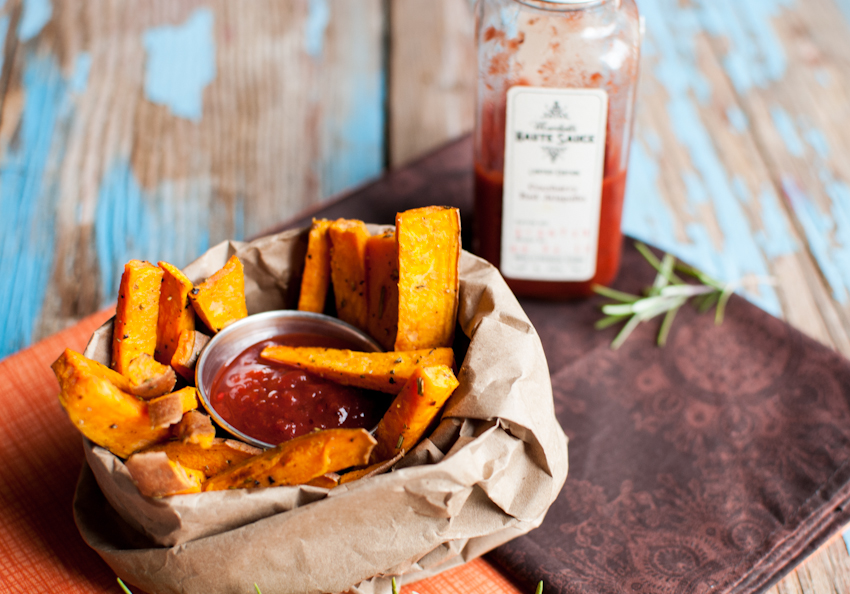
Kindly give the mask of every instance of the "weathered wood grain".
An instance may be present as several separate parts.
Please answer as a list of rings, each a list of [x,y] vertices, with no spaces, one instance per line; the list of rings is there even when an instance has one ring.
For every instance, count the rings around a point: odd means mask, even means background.
[[[747,115],[729,72],[732,66],[715,52],[717,29],[708,22],[709,4],[658,0],[639,0],[647,25],[637,124],[623,224],[625,230],[670,251],[726,282],[742,282],[747,296],[767,311],[782,316],[812,337],[850,354],[848,333],[834,330],[839,308],[822,296],[828,292],[816,261],[807,249],[806,235],[798,232],[761,150],[759,139],[752,133]],[[773,277],[777,285],[747,279]]]
[[[328,196],[380,174],[384,158],[383,6],[381,0],[269,0],[246,3],[159,0],[152,2],[27,0],[23,6],[13,51],[5,53],[4,80],[9,80],[0,115],[0,205],[3,215],[0,225],[0,309],[14,313],[0,322],[0,358],[96,310],[114,297],[119,271],[128,258],[165,259],[183,266],[219,240],[249,236]],[[10,9],[4,6],[0,31]]]
[[[390,166],[396,167],[472,129],[473,124],[476,75],[476,60],[474,44],[474,18],[469,0],[391,0],[390,8],[389,113]]]

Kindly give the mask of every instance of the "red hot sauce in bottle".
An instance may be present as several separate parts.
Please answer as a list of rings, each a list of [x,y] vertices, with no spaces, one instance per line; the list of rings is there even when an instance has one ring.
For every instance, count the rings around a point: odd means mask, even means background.
[[[477,11],[478,76],[475,140],[475,251],[498,267],[515,294],[552,299],[590,295],[594,284],[610,285],[619,268],[622,239],[620,227],[639,62],[639,16],[633,0],[480,0]]]

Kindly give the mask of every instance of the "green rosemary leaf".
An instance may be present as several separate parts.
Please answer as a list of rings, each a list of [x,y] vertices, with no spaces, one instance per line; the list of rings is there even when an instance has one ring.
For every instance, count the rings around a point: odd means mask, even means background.
[[[699,296],[714,293],[717,291],[712,287],[703,285],[697,285],[683,284],[681,285],[671,285],[663,288],[660,293],[662,296],[669,297],[684,297]]]
[[[622,316],[634,314],[633,304],[610,304],[608,305],[604,305],[601,309],[603,313],[607,315],[618,316]]]
[[[635,246],[641,254],[659,273],[663,273],[663,269],[662,262],[657,259],[656,257],[646,245],[640,242],[636,242]],[[665,275],[671,283],[676,283],[681,284],[684,282],[671,271],[670,274]]]
[[[261,592],[259,586],[255,582],[254,584],[257,594],[261,594]]]
[[[630,319],[615,338],[611,345],[611,349],[617,350],[640,323],[641,321],[639,316],[635,315]]]
[[[631,303],[639,300],[641,297],[623,292],[600,285],[593,285],[592,290],[598,294],[624,303]]]
[[[681,306],[681,305],[669,310],[666,314],[662,322],[659,332],[657,342],[658,346],[662,347],[666,345],[672,323]]]
[[[670,284],[670,280],[676,259],[670,254],[665,254],[661,263],[659,271],[649,292],[650,297],[660,295],[662,290]]]
[[[543,590],[543,581],[541,580],[537,585],[535,594],[542,594]]]
[[[720,295],[717,305],[715,319],[715,323],[718,325],[722,324],[724,318],[726,306],[734,291],[734,287],[731,285],[727,285]]]
[[[595,327],[597,330],[601,330],[617,324],[625,320],[630,315],[619,315],[615,316],[607,316],[603,318],[595,323]]]
[[[132,593],[120,578],[117,578],[117,581],[122,590],[127,594],[132,594]]]
[[[701,314],[706,312],[717,303],[720,294],[718,292],[714,291],[703,296],[697,305],[698,310]]]
[[[392,594],[399,594],[399,589],[395,578],[394,576],[391,580],[392,588]]]

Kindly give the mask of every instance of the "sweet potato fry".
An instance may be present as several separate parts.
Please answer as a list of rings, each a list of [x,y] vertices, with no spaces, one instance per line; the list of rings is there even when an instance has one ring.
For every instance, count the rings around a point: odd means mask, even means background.
[[[457,319],[459,280],[458,265],[461,249],[459,210],[455,208],[432,206],[399,213],[396,218],[396,231],[398,243],[399,275],[398,289],[399,295],[398,330],[394,349],[398,351],[451,346]]]
[[[70,349],[66,348],[64,352],[54,364],[54,366],[71,367],[83,373],[98,376],[109,381],[119,389],[125,392],[130,392],[132,387],[129,379],[117,372],[104,365]]]
[[[252,488],[303,484],[330,472],[337,472],[346,468],[366,463],[376,442],[364,429],[332,429],[311,433],[288,441],[215,476],[205,482],[203,486],[204,491],[210,491],[240,488]]]
[[[60,357],[52,366],[60,386],[59,400],[75,427],[93,442],[124,458],[141,449],[167,439],[170,433],[168,429],[152,429],[146,403],[121,390],[108,380],[70,363],[66,357]]]
[[[146,452],[135,454],[129,457],[125,464],[141,494],[150,497],[159,497],[200,492],[205,476],[203,472],[184,467],[178,462],[173,461],[163,452]]]
[[[315,478],[304,484],[308,485],[329,489],[336,487],[340,482],[340,476],[335,473],[328,473],[326,474]]]
[[[178,341],[182,332],[195,330],[195,313],[189,300],[189,295],[193,287],[191,281],[177,268],[166,262],[161,261],[157,263],[163,271],[157,326],[157,344],[154,356],[157,361],[168,366],[178,346]]]
[[[268,346],[261,353],[261,358],[267,361],[286,364],[298,367],[327,379],[346,385],[393,394],[398,394],[415,369],[417,365],[454,365],[454,354],[451,348],[426,349],[401,352],[371,353],[316,347]]]
[[[365,250],[366,242],[370,235],[362,221],[339,219],[331,224],[328,231],[331,245],[331,275],[338,318],[364,331],[367,329],[366,277],[365,266]]]
[[[398,255],[395,235],[391,230],[386,233],[368,238],[366,246],[366,278],[368,311],[367,328],[370,335],[386,350],[392,350],[396,339],[398,320]]]
[[[209,478],[254,456],[261,454],[262,450],[235,440],[216,438],[207,449],[197,444],[172,441],[147,448],[142,452],[164,452],[170,460],[179,463],[182,467],[203,472],[205,477]]]
[[[131,383],[131,393],[146,400],[169,393],[174,387],[176,383],[176,375],[173,369],[156,361],[153,356],[145,353],[138,356],[130,362],[125,374]]]
[[[319,313],[324,311],[331,276],[330,241],[328,232],[331,222],[323,219],[319,220],[314,219],[309,234],[307,251],[302,279],[298,306],[298,310]]]
[[[185,379],[189,382],[195,383],[194,372],[197,361],[201,353],[211,339],[209,336],[195,330],[185,330],[181,334],[178,340],[178,344],[170,363],[172,368]]]
[[[244,273],[241,261],[234,254],[228,261],[223,268],[191,291],[189,297],[195,311],[208,328],[214,332],[218,332],[229,324],[247,316],[247,311],[244,288]]]
[[[381,420],[375,433],[378,443],[373,453],[372,462],[386,460],[412,449],[429,429],[443,406],[458,385],[458,381],[450,368],[444,365],[418,367],[414,372]]]
[[[185,413],[197,409],[198,405],[197,390],[193,387],[187,387],[180,390],[153,399],[148,402],[148,410],[152,428],[166,428],[174,424],[181,422]]]
[[[403,458],[403,453],[399,453],[395,457],[360,468],[355,469],[343,474],[340,478],[339,484],[344,484],[385,473],[394,465]]]
[[[160,289],[163,270],[147,262],[132,260],[125,265],[120,285],[114,324],[111,367],[121,374],[126,374],[131,361],[142,354],[154,355],[157,341],[156,334],[158,316]]]
[[[196,444],[204,448],[211,447],[215,437],[215,429],[211,421],[210,417],[196,410],[193,410],[186,413],[180,421],[172,429],[173,436],[184,444]]]

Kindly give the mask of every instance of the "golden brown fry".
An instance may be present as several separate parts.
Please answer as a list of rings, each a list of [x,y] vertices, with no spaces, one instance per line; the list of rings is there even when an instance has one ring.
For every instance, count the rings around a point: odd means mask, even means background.
[[[211,447],[214,441],[215,435],[215,429],[211,421],[210,417],[196,410],[191,410],[185,414],[178,424],[172,428],[172,433],[175,438],[183,443],[192,444],[196,444],[204,448]]]
[[[195,330],[195,313],[189,300],[189,295],[193,287],[191,281],[177,268],[166,262],[161,261],[157,263],[163,271],[157,326],[157,342],[156,351],[154,355],[156,360],[165,365],[169,365],[178,345],[178,341],[182,332]]]
[[[163,270],[149,263],[131,259],[125,266],[120,285],[114,324],[111,367],[121,374],[126,374],[132,360],[143,354],[154,355],[157,340],[156,333],[159,304],[160,289]]]
[[[76,366],[63,355],[52,366],[60,386],[59,400],[75,427],[93,442],[107,449],[119,457],[125,458],[134,452],[169,438],[169,429],[152,429],[146,403],[131,395],[122,391],[108,380],[81,367]]]
[[[198,405],[197,390],[193,387],[187,387],[180,390],[153,399],[148,402],[148,410],[152,428],[166,428],[174,424],[181,422],[185,413],[197,409]]]
[[[331,245],[331,275],[338,318],[364,331],[367,329],[365,253],[366,240],[371,236],[362,221],[340,219],[331,224],[328,231]]]
[[[418,365],[454,365],[454,352],[449,348],[426,349],[402,352],[372,353],[317,347],[270,346],[263,349],[261,356],[264,360],[296,366],[324,378],[346,385],[393,394],[398,394]]]
[[[317,477],[305,483],[306,485],[319,487],[329,489],[336,487],[340,482],[340,475],[333,473],[327,473],[327,474]]]
[[[200,332],[187,330],[182,332],[178,340],[178,344],[170,363],[172,368],[185,379],[189,382],[194,383],[195,379],[194,374],[195,366],[201,353],[211,339],[210,337]]]
[[[458,265],[461,249],[459,210],[455,208],[434,206],[399,213],[396,218],[399,266],[399,299],[398,330],[394,349],[398,351],[435,347],[447,347],[452,345],[457,318],[459,280]]]
[[[132,455],[125,464],[141,494],[150,497],[159,497],[200,492],[202,483],[205,478],[204,472],[183,467],[179,462],[171,461],[165,452],[146,452]]]
[[[376,442],[364,429],[331,429],[312,433],[293,439],[267,451],[213,477],[203,484],[204,491],[210,491],[243,488],[255,488],[303,484],[330,472],[337,472],[346,468],[366,463]]]
[[[323,219],[319,220],[314,219],[309,234],[307,251],[299,298],[298,310],[319,313],[323,313],[330,281],[331,269],[330,242],[328,232],[331,222]]]
[[[234,254],[223,267],[204,282],[190,291],[189,297],[195,311],[208,328],[214,332],[218,332],[229,324],[247,316],[247,311],[244,288],[244,274],[242,262]]]
[[[129,379],[117,372],[98,362],[88,358],[81,354],[66,348],[64,352],[54,364],[54,370],[58,364],[63,367],[69,366],[80,371],[80,372],[101,377],[109,381],[119,389],[125,392],[130,392],[132,387]]]
[[[389,231],[383,234],[369,238],[366,245],[366,276],[368,315],[367,325],[369,334],[386,350],[393,350],[397,332],[398,318],[398,256],[395,232]]]
[[[417,368],[382,418],[375,433],[378,443],[373,453],[373,462],[390,459],[400,453],[404,453],[413,448],[431,427],[443,405],[448,399],[459,384],[450,367],[442,365]]]
[[[344,484],[385,473],[388,470],[403,457],[403,453],[399,453],[394,457],[390,459],[378,462],[362,468],[358,468],[343,474],[340,478],[339,484]]]
[[[235,440],[216,438],[207,449],[198,444],[172,441],[145,449],[143,453],[152,452],[164,452],[170,460],[179,463],[182,467],[202,472],[207,479],[254,456],[261,454],[262,450]]]
[[[150,354],[141,354],[131,361],[125,374],[131,383],[131,393],[143,399],[151,399],[169,393],[174,387],[176,383],[176,374],[171,367],[157,362]]]

